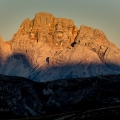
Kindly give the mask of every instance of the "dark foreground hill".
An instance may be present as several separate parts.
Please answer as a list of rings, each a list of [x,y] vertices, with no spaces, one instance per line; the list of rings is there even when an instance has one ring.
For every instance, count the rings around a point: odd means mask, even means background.
[[[10,119],[24,118],[28,118],[32,119],[32,117],[34,117],[37,119],[55,119],[59,120],[72,119],[72,120],[89,118],[106,117],[114,117],[120,114],[120,75],[111,75],[92,77],[88,78],[68,79],[51,81],[43,83],[38,83],[25,78],[20,77],[10,76],[0,75],[0,118]]]

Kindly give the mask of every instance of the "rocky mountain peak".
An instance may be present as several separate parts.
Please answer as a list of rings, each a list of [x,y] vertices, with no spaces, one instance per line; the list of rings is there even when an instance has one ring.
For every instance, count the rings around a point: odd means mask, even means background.
[[[64,18],[55,18],[52,14],[43,12],[35,14],[35,16],[33,20],[28,19],[24,20],[20,27],[18,31],[14,36],[13,40],[17,41],[21,41],[21,39],[27,39],[28,42],[32,41],[35,42],[46,43],[50,46],[57,48],[63,48],[70,45],[73,41],[74,43],[74,38],[76,37],[78,29],[77,28],[72,20]]]
[[[79,28],[78,34],[75,40],[75,42],[81,45],[82,46],[84,46],[97,53],[100,59],[103,60],[103,57],[105,57],[105,55],[111,51],[114,52],[114,51],[118,51],[119,54],[119,49],[112,43],[108,40],[104,32],[98,29],[95,29],[87,26],[81,25],[80,30]]]
[[[1,65],[1,69],[0,73],[10,75],[16,75],[26,77],[32,79],[36,81],[44,81],[61,79],[68,78],[74,78],[94,76],[104,74],[116,74],[120,73],[120,50],[112,43],[108,40],[104,32],[98,29],[94,29],[94,28],[83,25],[81,25],[79,29],[75,26],[73,21],[69,19],[63,18],[58,17],[58,19],[49,13],[41,12],[36,14],[33,20],[31,20],[28,18],[24,20],[20,26],[19,30],[17,32],[11,40],[7,42],[3,42],[3,40],[0,40],[1,44],[0,45],[0,56],[1,61],[5,61],[5,65]]]

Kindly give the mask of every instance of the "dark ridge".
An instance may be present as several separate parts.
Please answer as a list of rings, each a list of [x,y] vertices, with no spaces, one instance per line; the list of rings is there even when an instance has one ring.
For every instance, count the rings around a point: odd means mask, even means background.
[[[60,118],[62,113],[66,114],[71,113],[71,116],[74,111],[86,111],[94,109],[101,109],[115,107],[120,106],[120,74],[116,75],[103,75],[94,77],[84,78],[70,79],[58,80],[46,82],[39,83],[22,77],[8,76],[4,75],[0,75],[0,109],[1,115],[4,119],[8,119],[8,117],[14,119],[19,118],[30,118],[30,119],[34,117],[37,119],[38,117],[42,117],[50,115],[54,116],[56,114],[60,114]],[[116,113],[120,110],[119,108]]]

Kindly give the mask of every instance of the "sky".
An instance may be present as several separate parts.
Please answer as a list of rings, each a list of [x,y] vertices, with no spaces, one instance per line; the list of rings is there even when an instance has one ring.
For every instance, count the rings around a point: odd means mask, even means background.
[[[36,13],[43,12],[51,13],[52,14],[56,17],[66,18],[71,19],[75,22],[74,23],[78,28],[79,29],[81,25],[84,25],[102,30],[106,35],[109,41],[110,41],[115,44],[119,49],[120,47],[120,0],[0,0],[0,36],[2,36],[3,40],[6,41],[11,40],[13,36],[18,30],[22,22],[27,18],[33,19]]]

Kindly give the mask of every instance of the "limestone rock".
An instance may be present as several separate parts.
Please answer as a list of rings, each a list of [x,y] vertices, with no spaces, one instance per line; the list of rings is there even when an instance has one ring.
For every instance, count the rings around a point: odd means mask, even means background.
[[[0,69],[0,73],[9,75],[13,75],[26,77],[36,81],[44,81],[61,79],[68,78],[74,78],[94,76],[98,75],[107,74],[116,74],[120,73],[120,50],[112,43],[108,40],[105,34],[101,30],[86,26],[82,25],[79,30],[77,28],[72,20],[64,18],[57,18],[52,15],[53,14],[41,12],[36,14],[33,20],[27,19],[23,21],[18,31],[10,41],[4,42],[0,37],[0,56],[1,62]]]
[[[120,66],[120,62],[117,60],[120,59],[120,54],[119,50],[114,44],[109,41],[104,33],[105,32],[103,32],[98,29],[93,29],[93,28],[82,25],[80,28],[79,33],[78,31],[78,35],[75,41],[77,42],[75,43],[81,44],[79,45],[85,46],[91,50],[97,53],[100,59],[104,62],[109,66],[108,64],[113,64],[111,65],[115,66],[117,67],[113,67],[113,68],[118,69],[117,66],[118,66]]]
[[[24,20],[20,27],[20,28],[16,34],[15,34],[13,39],[14,43],[17,41],[22,41],[20,40],[24,39],[24,42],[26,38],[27,43],[30,43],[32,40],[35,44],[35,42],[45,43],[52,47],[59,48],[63,48],[67,46],[70,46],[73,41],[74,43],[74,38],[76,37],[77,33],[77,28],[74,24],[72,20],[67,19],[63,18],[55,18],[52,14],[41,12],[43,13],[38,13],[36,14],[34,19],[32,20],[28,19]],[[19,46],[20,48],[21,46],[21,42]],[[13,47],[12,47],[13,49],[15,48]],[[25,49],[27,49],[26,47]],[[16,43],[17,44],[18,42]]]
[[[11,55],[10,45],[9,42],[4,42],[1,36],[0,37],[0,62],[3,63],[4,61],[5,60],[6,60],[9,55]]]

